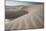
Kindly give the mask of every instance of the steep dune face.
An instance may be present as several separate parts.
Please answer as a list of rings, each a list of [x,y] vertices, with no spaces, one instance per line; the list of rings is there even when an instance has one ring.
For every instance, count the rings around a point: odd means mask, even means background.
[[[24,10],[28,12],[27,14],[21,16],[16,19],[6,19],[6,30],[16,30],[21,29],[19,30],[23,29],[27,29],[36,28],[43,28],[44,24],[44,9],[43,11],[44,7],[43,4],[35,4],[30,6],[24,7],[20,10]]]
[[[21,16],[27,13],[28,13],[28,11],[22,10],[21,9],[25,6],[6,6],[5,17],[8,19],[13,19]]]

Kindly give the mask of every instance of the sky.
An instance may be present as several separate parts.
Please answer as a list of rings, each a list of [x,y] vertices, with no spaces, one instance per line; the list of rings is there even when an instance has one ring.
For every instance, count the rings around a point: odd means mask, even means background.
[[[34,2],[38,2],[35,0],[6,0],[6,5],[10,6],[19,5],[28,4],[30,3],[26,3],[16,2],[17,1],[25,1]]]
[[[6,0],[6,6],[9,5],[7,6],[11,6],[22,5],[28,5],[30,3],[28,3],[16,2],[16,0]]]

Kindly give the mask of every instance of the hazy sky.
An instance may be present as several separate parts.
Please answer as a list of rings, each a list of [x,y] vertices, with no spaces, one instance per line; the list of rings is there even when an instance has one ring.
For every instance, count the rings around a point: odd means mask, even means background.
[[[21,3],[21,2],[16,2],[16,1],[20,1],[20,0],[6,0],[6,5],[8,5],[8,6],[14,6],[14,5],[24,5],[24,4],[26,5],[30,3]],[[22,1],[22,0],[21,1]]]
[[[16,5],[18,5],[22,4],[20,5],[26,4],[27,4],[27,3],[23,3],[23,4],[19,2],[15,2],[18,1],[26,1],[33,2],[37,2],[37,0],[33,1],[35,0],[6,0],[6,5],[11,6]],[[28,3],[28,4],[29,4],[30,3]]]

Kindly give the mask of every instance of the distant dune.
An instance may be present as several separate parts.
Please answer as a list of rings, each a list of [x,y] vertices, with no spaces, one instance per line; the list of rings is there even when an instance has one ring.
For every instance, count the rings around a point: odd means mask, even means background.
[[[7,14],[5,14],[6,18],[16,18],[25,14],[29,12],[28,11],[22,10],[24,6],[6,6],[5,10],[6,9],[5,13]]]

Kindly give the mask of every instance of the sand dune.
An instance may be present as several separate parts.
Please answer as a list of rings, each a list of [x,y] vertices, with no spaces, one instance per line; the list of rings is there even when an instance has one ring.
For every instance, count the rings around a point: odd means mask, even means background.
[[[20,11],[23,11],[24,10],[27,11],[28,13],[25,14],[15,19],[6,19],[6,23],[5,24],[6,24],[6,27],[5,28],[6,28],[6,30],[19,30],[20,29],[20,30],[23,30],[23,29],[43,28],[44,27],[44,7],[43,4],[35,4],[30,6],[25,6],[21,8],[21,10]],[[11,12],[11,11],[9,11],[9,9],[5,9],[8,10],[8,11]],[[17,9],[14,8],[15,10]],[[11,10],[11,7],[10,7]],[[19,13],[21,13],[19,12]],[[7,7],[7,6],[6,7]],[[13,10],[13,9],[12,9]],[[13,12],[13,11],[12,11]],[[17,14],[17,13],[16,13]],[[12,14],[13,15],[13,14]],[[15,14],[14,15],[15,15]],[[21,14],[20,15],[21,15]]]

